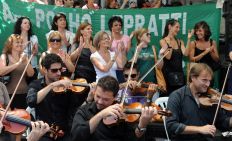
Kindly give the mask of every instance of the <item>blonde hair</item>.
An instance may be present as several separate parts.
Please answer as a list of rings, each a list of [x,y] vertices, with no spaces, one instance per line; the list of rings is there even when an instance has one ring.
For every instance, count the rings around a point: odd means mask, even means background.
[[[61,35],[59,31],[54,31],[50,33],[47,41],[48,45],[49,48],[50,39],[56,36],[59,36],[60,40],[61,38],[62,40]]]
[[[209,75],[210,74],[211,77],[213,77],[213,71],[212,70],[207,64],[203,63],[197,63],[193,65],[190,70],[189,75],[189,82],[192,82],[192,77],[198,77],[202,71],[206,71]]]
[[[95,46],[98,51],[100,47],[100,46],[99,42],[103,39],[103,35],[106,34],[108,36],[109,36],[107,32],[103,31],[99,31],[99,33],[98,31],[94,37],[93,42],[94,47]]]
[[[141,37],[142,37],[144,33],[148,33],[148,29],[144,28],[141,28],[137,29],[134,33],[134,37],[136,38],[137,44],[138,45],[141,41]]]
[[[2,54],[11,54],[12,53],[12,49],[13,43],[14,41],[21,40],[23,43],[23,41],[22,37],[18,34],[11,34],[6,41],[4,47],[2,51]]]

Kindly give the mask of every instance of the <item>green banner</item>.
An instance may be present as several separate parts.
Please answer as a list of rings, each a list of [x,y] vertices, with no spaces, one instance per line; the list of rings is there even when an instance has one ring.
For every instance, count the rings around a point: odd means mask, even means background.
[[[54,15],[59,12],[63,12],[67,17],[70,31],[75,32],[80,23],[87,21],[91,23],[93,27],[94,35],[97,31],[104,30],[109,31],[108,26],[108,19],[113,15],[117,15],[122,17],[124,25],[123,29],[123,33],[128,35],[137,28],[142,27],[148,28],[151,34],[152,38],[152,43],[159,49],[159,41],[162,37],[164,27],[167,20],[171,18],[175,18],[178,19],[181,27],[178,37],[186,41],[187,37],[187,31],[193,28],[196,23],[203,20],[207,22],[211,28],[212,34],[212,38],[218,42],[219,36],[221,13],[221,9],[216,9],[215,3],[206,4],[200,5],[189,6],[175,7],[166,7],[155,9],[134,9],[112,10],[108,9],[94,10],[86,10],[70,8],[57,7],[50,5],[41,5],[33,3],[26,3],[20,2],[13,0],[16,2],[11,2],[11,0],[1,0],[0,7],[0,51],[1,51],[5,41],[7,38],[13,31],[14,24],[18,17],[22,16],[26,16],[30,18],[32,22],[33,26],[33,30],[34,34],[38,36],[39,42],[40,51],[47,50],[47,42],[45,36],[46,33],[48,33],[51,27],[51,23]]]
[[[123,30],[124,34],[130,34],[134,30],[140,27],[144,27],[148,28],[152,35],[152,43],[159,47],[159,41],[161,38],[166,21],[171,18],[177,18],[181,25],[181,29],[179,35],[183,40],[187,40],[187,33],[188,29],[192,29],[195,23],[204,20],[210,25],[213,35],[212,36],[213,39],[217,40],[219,36],[220,22],[221,12],[220,14],[220,9],[216,9],[215,4],[208,4],[192,6],[186,6],[169,8],[149,9],[135,9],[113,10],[106,9],[98,10],[85,10],[70,8],[57,7],[50,5],[41,5],[33,3],[25,3],[16,1],[14,2],[8,2],[9,0],[1,0],[0,7],[0,47],[2,48],[7,37],[13,32],[13,28],[14,24],[18,17],[22,16],[26,16],[30,18],[33,24],[33,28],[34,34],[38,35],[40,46],[42,50],[46,49],[47,43],[46,45],[45,34],[50,30],[53,16],[58,12],[62,12],[66,14],[68,21],[70,30],[75,33],[77,28],[81,22],[85,21],[89,21],[93,25],[93,29],[94,33],[101,30],[108,30],[108,19],[113,15],[118,15],[123,18],[124,26]]]

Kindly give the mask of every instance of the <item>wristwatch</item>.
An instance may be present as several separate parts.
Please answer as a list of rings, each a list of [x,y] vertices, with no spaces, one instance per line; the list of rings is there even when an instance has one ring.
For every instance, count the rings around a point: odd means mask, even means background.
[[[146,128],[140,128],[138,125],[137,127],[138,131],[141,132],[141,133],[146,131]]]

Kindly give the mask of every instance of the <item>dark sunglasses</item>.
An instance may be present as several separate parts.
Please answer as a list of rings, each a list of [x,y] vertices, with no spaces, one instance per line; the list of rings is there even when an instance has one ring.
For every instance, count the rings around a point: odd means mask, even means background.
[[[131,78],[136,78],[137,74],[131,74]],[[124,74],[124,77],[127,78],[128,78],[129,75],[128,74]]]
[[[62,72],[62,68],[53,68],[55,69],[50,69],[52,73],[57,73],[58,71]]]
[[[146,33],[146,36],[151,36],[151,33]]]
[[[61,39],[52,38],[48,41],[53,42],[61,42]]]

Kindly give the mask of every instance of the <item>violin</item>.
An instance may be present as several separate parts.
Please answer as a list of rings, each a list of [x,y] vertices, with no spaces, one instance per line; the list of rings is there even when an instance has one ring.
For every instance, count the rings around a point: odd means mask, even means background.
[[[148,90],[148,88],[150,84],[155,84],[151,82],[143,82],[139,83],[133,90],[132,93],[135,94],[139,93],[140,94],[146,95]],[[157,90],[164,92],[166,91],[162,89],[162,86],[161,88],[158,84],[157,86]]]
[[[22,134],[28,128],[26,127],[31,127],[31,123],[30,119],[31,119],[30,115],[26,110],[22,109],[15,109],[17,110],[9,111],[8,111],[6,116],[4,120],[3,121],[4,130],[13,134]],[[59,127],[57,126],[51,125],[50,128],[49,132],[50,132],[49,136],[54,139],[57,139],[59,137],[65,136],[64,135],[63,131],[59,130]],[[4,111],[5,113],[5,110],[1,108],[0,111],[0,115],[1,117]]]
[[[83,78],[79,78],[74,80],[70,80],[69,78],[65,77],[62,77],[61,80],[69,80],[72,82],[73,86],[72,86],[67,89],[71,91],[75,94],[81,94],[85,92],[86,90],[87,92],[87,87],[91,87],[91,85],[87,83],[87,80]],[[58,87],[54,87],[53,90],[54,92],[59,94],[65,92],[67,90],[64,86],[60,86]]]
[[[212,106],[218,104],[219,99],[220,97],[220,93],[217,91],[211,88],[209,88],[206,95],[203,95],[199,97],[199,102],[201,106],[211,107]],[[232,96],[227,94],[226,94],[222,96],[221,103],[221,108],[222,108],[228,111],[232,111]]]

